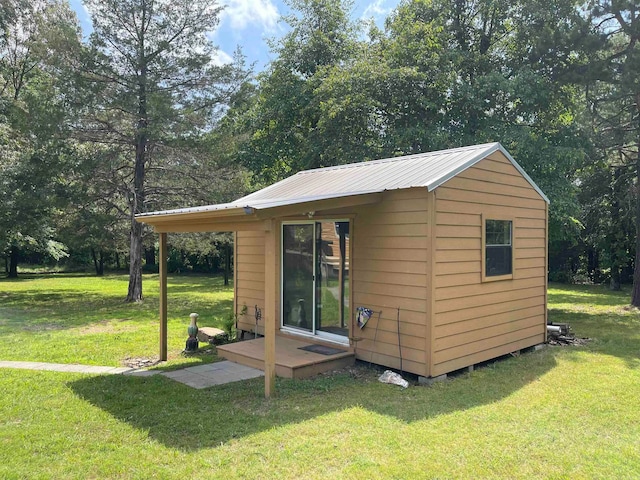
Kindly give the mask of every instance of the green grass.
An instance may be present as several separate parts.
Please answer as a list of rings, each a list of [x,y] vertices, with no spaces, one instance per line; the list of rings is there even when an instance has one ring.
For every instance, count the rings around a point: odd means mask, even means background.
[[[569,321],[576,334],[594,339],[585,347],[555,347],[503,360],[428,388],[413,386],[406,390],[377,382],[377,372],[364,368],[302,381],[277,380],[277,397],[265,401],[261,379],[196,391],[163,377],[144,378],[1,370],[0,383],[0,478],[221,478],[357,478],[640,478],[640,313],[625,308],[629,293],[613,294],[601,287],[569,287],[554,285],[548,290],[552,320]],[[0,281],[2,352],[0,359],[29,357],[28,350],[39,349],[43,341],[31,336],[32,329],[16,333],[18,316],[30,325],[65,324],[66,312],[70,309],[68,332],[98,324],[105,318],[145,317],[134,328],[155,320],[152,280],[146,283],[146,305],[122,305],[122,287],[108,288],[109,280],[65,276],[60,283],[46,276],[16,282]],[[197,304],[203,313],[212,289],[224,294],[216,280],[194,277],[173,277],[169,289],[174,299],[171,335],[179,337],[171,351],[181,349],[188,312]],[[93,312],[81,322],[81,300],[71,305],[40,299],[39,290],[44,296],[75,292],[82,297],[83,287],[89,294]],[[146,348],[156,348],[156,327],[141,336]],[[113,365],[127,349],[106,345]],[[20,353],[4,347],[6,337],[22,340]],[[19,283],[27,284],[30,297],[16,297]],[[96,312],[102,299],[106,302],[102,313]],[[213,299],[208,312],[216,314]]]
[[[58,274],[54,275],[22,275],[16,280],[0,279],[0,359],[100,365],[120,365],[126,357],[157,357],[159,332],[158,319],[158,275],[143,275],[144,302],[135,304],[125,303],[128,275],[110,275],[95,277],[78,274]],[[190,276],[170,276],[168,282],[168,346],[170,363],[202,361],[202,358],[186,359],[179,356],[185,345],[190,312],[200,313],[199,325],[221,327],[222,318],[232,313],[233,288],[223,286],[222,277]]]

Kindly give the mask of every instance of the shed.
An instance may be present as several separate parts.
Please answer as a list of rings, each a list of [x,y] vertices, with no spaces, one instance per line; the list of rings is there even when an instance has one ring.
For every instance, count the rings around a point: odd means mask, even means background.
[[[209,231],[235,231],[234,306],[240,330],[265,335],[264,356],[268,396],[275,373],[275,336],[302,339],[315,343],[341,347],[354,354],[356,358],[432,378],[546,341],[547,236],[548,198],[498,142],[460,148],[304,171],[231,203],[148,213],[137,217],[161,234],[161,247],[166,248],[166,232]],[[371,314],[364,328],[357,325],[357,314]],[[163,293],[166,307],[166,268]]]

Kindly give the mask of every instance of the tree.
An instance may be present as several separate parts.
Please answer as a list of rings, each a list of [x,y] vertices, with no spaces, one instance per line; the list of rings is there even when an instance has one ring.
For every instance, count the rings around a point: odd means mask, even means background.
[[[330,68],[348,61],[353,56],[357,43],[357,26],[349,19],[350,5],[347,0],[291,0],[290,5],[295,13],[284,18],[292,29],[280,41],[274,42],[273,50],[279,56],[259,79],[257,102],[246,117],[251,138],[242,152],[242,158],[248,166],[258,173],[263,181],[272,182],[303,169],[318,167],[334,164],[336,160],[325,154],[326,143],[335,137],[325,138],[319,124],[322,109],[316,89],[320,88]]]
[[[17,261],[21,250],[26,248],[47,253],[59,258],[65,254],[61,244],[55,240],[54,215],[58,206],[64,199],[59,172],[63,171],[71,150],[66,140],[65,127],[69,112],[62,92],[65,76],[54,59],[58,60],[79,47],[79,39],[77,23],[66,2],[42,0],[33,2],[17,0],[3,2],[0,8],[2,32],[0,36],[0,144],[2,151],[0,158],[0,190],[3,200],[0,210],[0,252],[8,254],[10,259],[9,276],[17,276]]]
[[[635,185],[635,254],[633,288],[631,304],[640,308],[640,195],[638,191],[640,184],[640,81],[638,75],[640,68],[640,8],[634,1],[593,1],[591,12],[593,23],[602,45],[592,57],[591,67],[587,72],[586,78],[588,83],[587,98],[593,120],[600,135],[600,146],[608,157],[616,160],[618,169],[623,169],[622,174],[631,176]]]
[[[198,134],[212,127],[217,114],[221,113],[229,96],[244,77],[244,72],[232,65],[221,66],[214,63],[216,50],[206,35],[217,26],[220,8],[214,0],[88,0],[86,4],[92,16],[94,31],[91,35],[89,45],[90,49],[82,67],[83,74],[79,82],[85,82],[94,101],[88,102],[78,132],[81,139],[109,145],[113,168],[120,180],[119,193],[126,201],[130,226],[130,274],[127,301],[142,300],[142,275],[143,225],[135,221],[135,215],[146,211],[160,195],[150,184],[151,177],[168,182],[170,178],[181,178],[185,171],[198,176],[198,159],[189,153]]]

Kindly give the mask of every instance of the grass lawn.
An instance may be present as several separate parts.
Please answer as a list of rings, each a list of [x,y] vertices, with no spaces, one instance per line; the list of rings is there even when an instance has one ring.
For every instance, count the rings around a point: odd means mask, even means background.
[[[569,321],[577,335],[594,338],[586,347],[553,347],[501,361],[428,388],[415,386],[405,390],[377,382],[377,373],[366,368],[300,381],[278,379],[276,399],[264,400],[262,379],[196,391],[163,377],[140,378],[10,370],[0,370],[0,478],[179,478],[361,478],[640,478],[640,313],[625,308],[629,293],[613,294],[600,287],[572,287],[553,285],[549,292],[551,316],[556,321]],[[142,306],[121,303],[127,286],[123,277],[35,277],[14,281],[0,280],[0,359],[13,359],[118,364],[124,356],[152,356],[157,344],[155,277],[145,277],[146,301]],[[172,277],[169,284],[170,350],[178,363],[190,310],[205,316],[221,315],[230,307],[231,293],[216,280],[202,277]]]

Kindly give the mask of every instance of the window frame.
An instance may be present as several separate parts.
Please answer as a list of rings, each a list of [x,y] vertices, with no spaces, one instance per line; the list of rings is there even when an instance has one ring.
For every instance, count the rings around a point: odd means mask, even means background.
[[[492,215],[482,214],[482,261],[482,282],[487,282],[507,280],[511,280],[514,278],[515,262],[515,220],[513,217],[498,215]],[[497,275],[487,275],[486,267],[487,255],[486,230],[487,220],[506,221],[511,222],[511,268],[511,272],[507,274]]]

